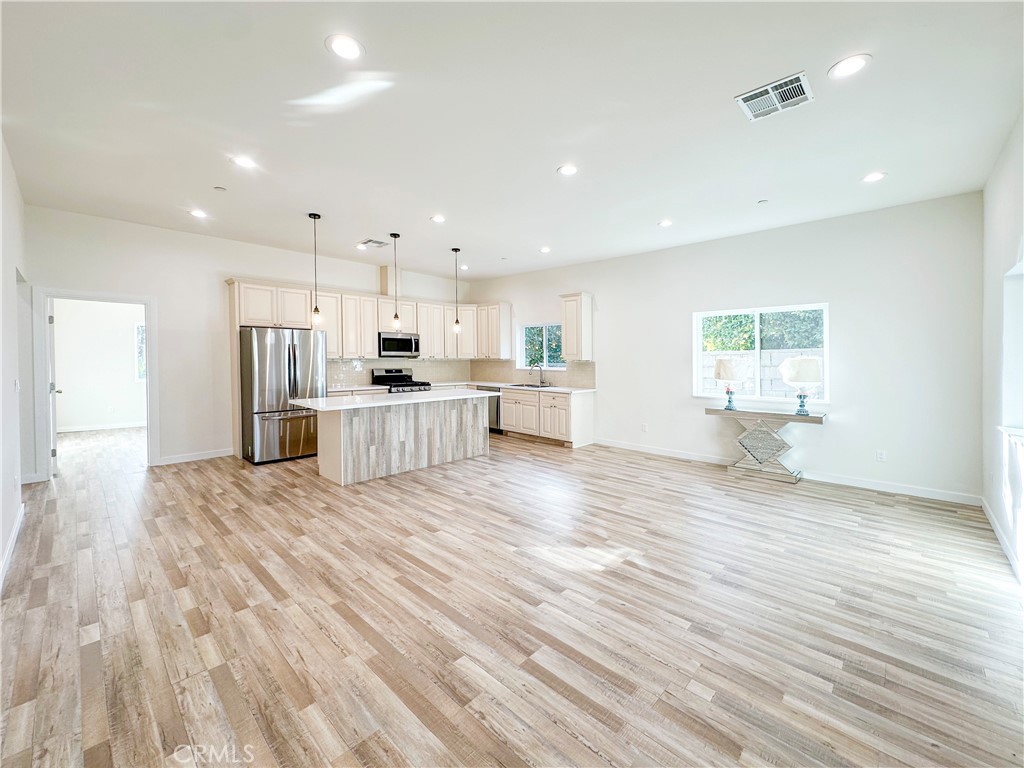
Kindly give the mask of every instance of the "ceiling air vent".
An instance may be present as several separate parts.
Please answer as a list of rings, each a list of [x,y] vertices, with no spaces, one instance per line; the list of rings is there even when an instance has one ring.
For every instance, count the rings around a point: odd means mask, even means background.
[[[357,246],[362,246],[365,248],[380,248],[384,247],[388,243],[370,238],[367,238],[357,243]]]
[[[801,72],[737,97],[736,101],[750,121],[755,121],[775,113],[813,101],[814,98],[805,74]]]

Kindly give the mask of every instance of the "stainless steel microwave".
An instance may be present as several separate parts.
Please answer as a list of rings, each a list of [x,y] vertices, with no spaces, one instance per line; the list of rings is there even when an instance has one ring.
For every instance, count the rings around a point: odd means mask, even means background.
[[[379,358],[417,358],[420,354],[420,335],[412,333],[379,332],[378,336],[379,340]]]

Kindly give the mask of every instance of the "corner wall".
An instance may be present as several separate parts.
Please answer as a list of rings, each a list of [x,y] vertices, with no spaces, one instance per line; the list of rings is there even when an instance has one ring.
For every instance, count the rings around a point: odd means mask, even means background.
[[[736,459],[738,426],[731,420],[704,415],[704,408],[721,402],[692,395],[692,315],[698,311],[828,302],[830,309],[831,402],[826,425],[789,425],[786,433],[795,447],[783,460],[809,478],[975,504],[981,503],[981,312],[982,209],[980,192],[962,195],[616,259],[473,283],[468,301],[505,300],[514,304],[514,324],[560,321],[560,294],[583,290],[595,295],[594,326],[597,438],[601,443],[692,459],[730,463]],[[888,462],[876,462],[875,449],[887,450]]]
[[[1020,263],[1024,246],[1024,180],[1024,170],[1022,118],[1018,118],[984,188],[984,283],[982,415],[984,507],[1006,553],[1019,577],[1024,532],[1020,514],[1023,451],[1021,444],[999,428],[1024,426],[1024,415],[1021,411],[1021,390],[1024,384],[1019,378],[1024,352],[1019,345],[1019,326],[1012,328],[1018,335],[1014,342],[1004,338],[1004,320],[1016,324],[1024,321],[1017,317],[1004,318],[1005,290],[1022,290],[1020,277],[1013,282],[1005,280],[1007,272]],[[1017,307],[1022,306],[1018,295]]]

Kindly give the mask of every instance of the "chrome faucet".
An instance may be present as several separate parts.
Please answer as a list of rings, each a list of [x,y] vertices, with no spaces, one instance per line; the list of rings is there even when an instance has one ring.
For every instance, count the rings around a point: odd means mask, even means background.
[[[538,370],[539,377],[538,385],[543,386],[545,383],[543,379],[543,369],[540,363],[534,363],[530,368],[530,375],[532,376],[534,367]]]

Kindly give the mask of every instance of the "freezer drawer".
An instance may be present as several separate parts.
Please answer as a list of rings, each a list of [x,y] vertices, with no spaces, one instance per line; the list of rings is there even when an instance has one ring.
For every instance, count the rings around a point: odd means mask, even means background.
[[[251,416],[247,424],[243,424],[243,458],[255,464],[316,455],[317,451],[317,417],[315,411],[307,410],[286,411],[258,414]]]

